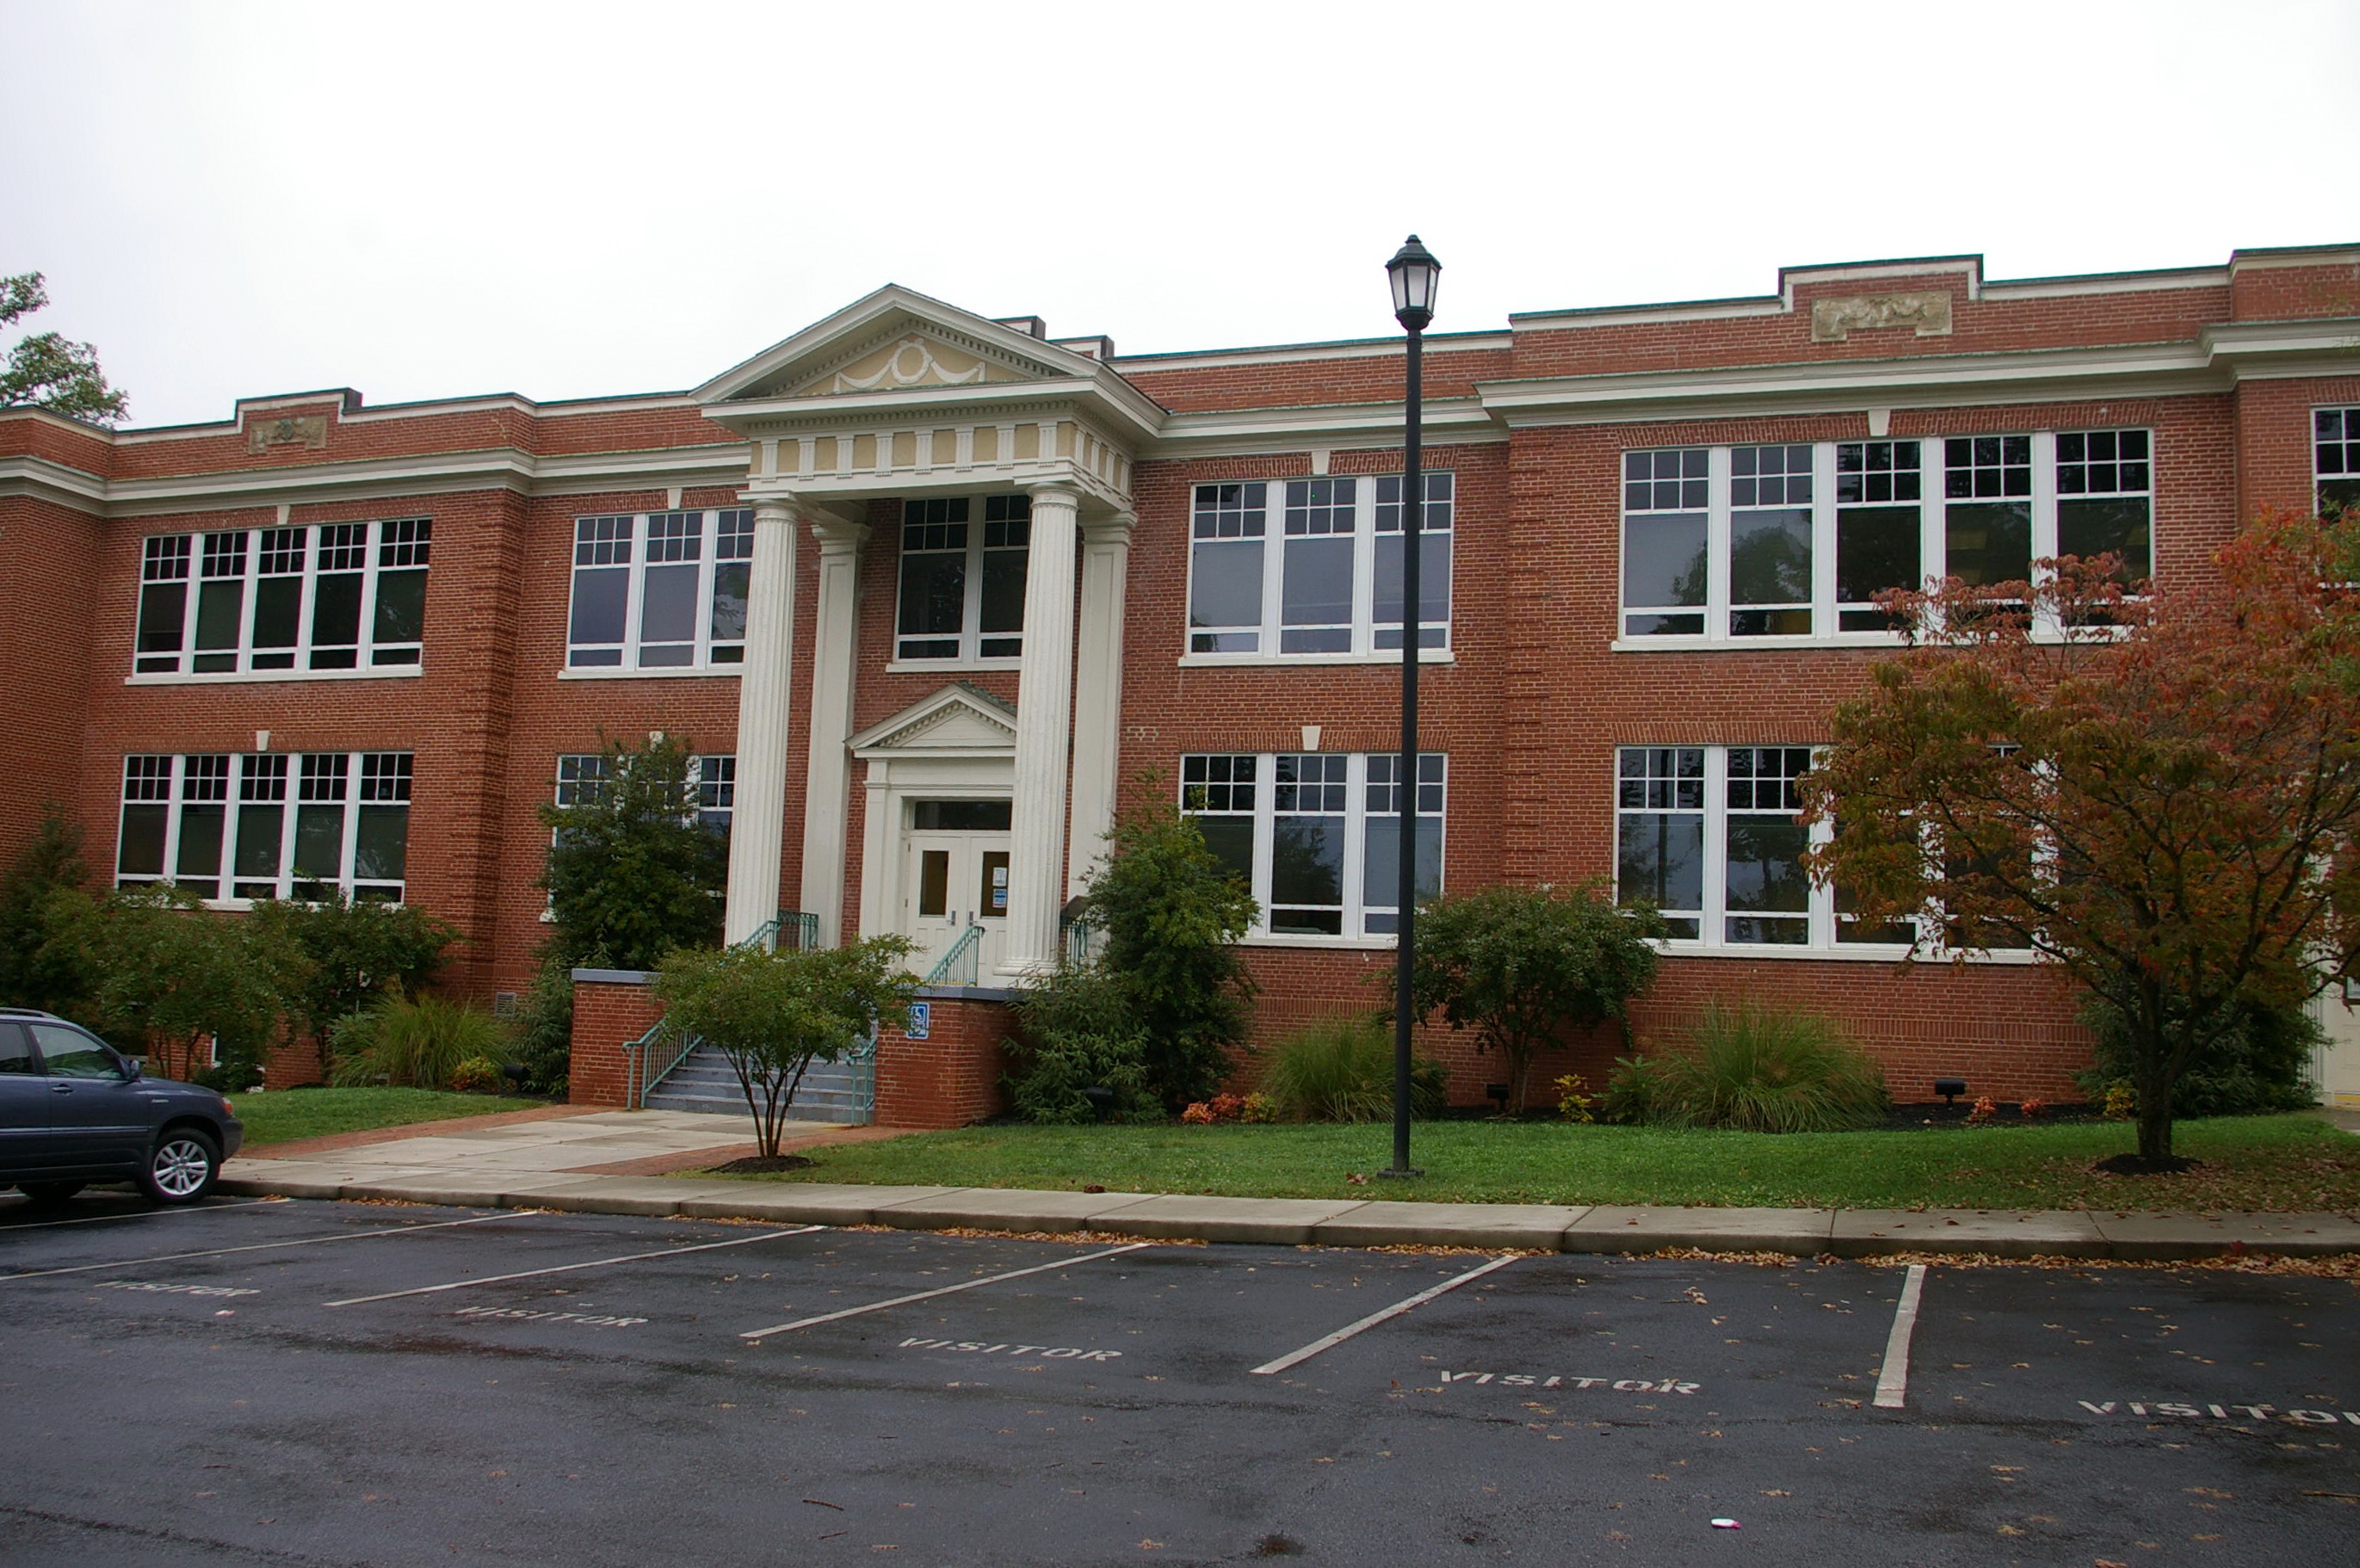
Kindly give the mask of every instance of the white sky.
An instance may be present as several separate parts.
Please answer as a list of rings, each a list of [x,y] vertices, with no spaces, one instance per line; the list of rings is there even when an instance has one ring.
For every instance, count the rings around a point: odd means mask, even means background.
[[[1771,292],[1778,266],[1980,251],[1993,278],[2223,263],[2233,248],[2360,240],[2360,4],[2272,0],[1827,5],[1185,4],[1158,5],[689,4],[85,4],[0,0],[0,273],[44,270],[55,303],[29,323],[95,343],[137,426],[228,418],[235,397],[349,384],[376,403],[512,390],[541,398],[686,388],[890,280],[989,315],[1041,314],[1055,336],[1106,332],[1127,353],[1391,333],[1382,263],[1414,228],[1446,264],[1437,332],[1498,328],[1511,311]]]

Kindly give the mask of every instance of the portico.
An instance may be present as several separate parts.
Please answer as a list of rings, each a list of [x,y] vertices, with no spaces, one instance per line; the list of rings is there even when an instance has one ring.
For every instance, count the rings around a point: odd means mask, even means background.
[[[890,286],[719,377],[695,394],[706,416],[748,441],[746,499],[756,510],[752,583],[738,718],[737,797],[726,928],[733,942],[757,931],[781,907],[791,714],[800,694],[809,721],[802,772],[801,878],[792,904],[816,915],[824,945],[891,930],[958,912],[998,923],[1000,975],[1029,975],[1054,964],[1060,947],[1058,912],[1100,849],[1110,823],[1118,767],[1123,612],[1134,452],[1157,429],[1163,411],[1106,366],[1104,339],[1047,342],[1035,321],[994,322]],[[937,566],[899,578],[890,674],[938,673],[946,684],[932,697],[857,734],[863,557],[880,548],[926,552]],[[998,801],[1007,804],[1006,849],[974,848],[952,835],[908,858],[903,839],[922,829],[915,803]],[[799,639],[792,592],[805,535],[818,562],[807,639]],[[974,672],[1017,671],[1013,706],[958,682]],[[856,761],[865,769],[858,888],[848,886]],[[984,637],[959,623],[949,636],[923,636],[987,603]],[[935,899],[926,879],[948,875],[955,854],[962,872]],[[1008,600],[1021,572],[1021,625]],[[998,872],[1005,909],[982,881]]]

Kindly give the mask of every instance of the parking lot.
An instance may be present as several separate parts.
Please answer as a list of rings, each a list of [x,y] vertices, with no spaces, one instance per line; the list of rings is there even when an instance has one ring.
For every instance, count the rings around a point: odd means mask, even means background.
[[[2345,1279],[2188,1270],[1929,1267],[1733,1262],[1048,1240],[397,1205],[235,1200],[169,1213],[99,1193],[47,1214],[0,1198],[1,1562],[14,1564],[978,1563],[1465,1562],[2076,1563],[2349,1563],[2360,1533],[2360,1291]]]

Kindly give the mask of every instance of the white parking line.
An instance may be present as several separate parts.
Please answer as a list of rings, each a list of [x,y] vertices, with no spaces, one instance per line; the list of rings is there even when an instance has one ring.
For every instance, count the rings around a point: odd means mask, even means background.
[[[1142,1242],[1011,1271],[807,1318],[742,1334],[740,1337],[752,1340],[954,1293],[1001,1281],[1121,1255],[1156,1245]]]
[[[1878,1409],[1900,1409],[1905,1408],[1911,1340],[1918,1312],[1927,1265],[1910,1264],[1888,1338],[1873,1403]]]
[[[512,1280],[629,1262],[736,1247],[787,1236],[804,1235],[828,1227],[815,1225],[725,1240],[461,1280],[326,1302],[327,1307],[342,1307],[483,1286]]]
[[[1408,1312],[1473,1279],[1517,1261],[1523,1254],[1510,1254],[1493,1259],[1343,1327],[1299,1349],[1251,1369],[1251,1375],[1273,1375],[1284,1371],[1383,1322]]]
[[[527,1212],[511,1211],[466,1219],[335,1234],[292,1240],[126,1259],[117,1259],[86,1265],[0,1275],[0,1282],[136,1267],[144,1264],[230,1255],[378,1236],[394,1236],[522,1217]]]
[[[137,1218],[159,1218],[183,1214],[205,1214],[260,1205],[284,1203],[291,1201],[281,1197],[268,1197],[236,1203],[200,1206],[132,1210],[122,1213],[0,1225],[0,1236],[20,1230]]]

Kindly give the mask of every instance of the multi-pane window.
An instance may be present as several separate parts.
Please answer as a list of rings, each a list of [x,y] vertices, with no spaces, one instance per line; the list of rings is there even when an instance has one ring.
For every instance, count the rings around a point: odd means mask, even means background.
[[[742,663],[754,528],[750,507],[583,517],[575,519],[567,663],[574,669],[692,669]]]
[[[1025,494],[983,496],[979,528],[968,497],[913,498],[904,502],[896,628],[897,659],[968,661],[1020,657],[1029,552],[1031,497]]]
[[[2318,507],[2323,516],[2360,504],[2360,406],[2314,409],[2314,469]]]
[[[1623,453],[1622,638],[1674,637],[1735,643],[1754,639],[1892,635],[1896,627],[1874,601],[1890,589],[1920,589],[1949,575],[1976,588],[2035,578],[2035,561],[2065,555],[2120,557],[2126,583],[2152,575],[2153,436],[2142,429],[1907,440],[1637,451]]]
[[[1621,901],[1651,903],[1666,917],[1672,939],[1713,948],[1831,947],[1841,943],[1908,943],[1907,928],[1850,929],[1839,919],[1837,895],[1810,884],[1802,858],[1814,835],[1798,819],[1803,805],[1797,783],[1811,764],[1809,746],[1623,746],[1617,757],[1617,891]]]
[[[333,890],[354,898],[399,902],[405,893],[407,843],[412,785],[412,754],[396,752],[150,755],[126,757],[116,884],[126,887],[168,881],[208,899],[322,898]]]
[[[700,825],[727,839],[734,812],[735,756],[694,756],[688,762],[687,787],[694,796],[694,813]],[[610,758],[605,754],[562,754],[557,760],[554,802],[560,809],[592,803],[598,798],[609,777]]]
[[[1199,827],[1211,849],[1251,887],[1262,912],[1257,931],[1270,935],[1362,937],[1390,934],[1398,929],[1401,814],[1404,791],[1398,782],[1399,757],[1392,753],[1196,754],[1182,757],[1180,809]],[[1443,754],[1421,754],[1415,794],[1415,893],[1422,901],[1441,890],[1447,766]]]
[[[144,541],[134,668],[140,674],[217,674],[343,670],[420,665],[432,520],[407,518],[149,537]]]
[[[1195,488],[1191,529],[1188,654],[1364,658],[1403,646],[1405,561],[1401,476],[1330,476],[1275,482],[1259,481],[1200,485]],[[1426,474],[1420,527],[1420,648],[1448,648],[1451,545],[1455,506],[1455,474],[1446,471]]]

